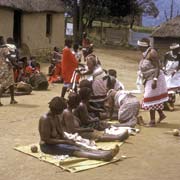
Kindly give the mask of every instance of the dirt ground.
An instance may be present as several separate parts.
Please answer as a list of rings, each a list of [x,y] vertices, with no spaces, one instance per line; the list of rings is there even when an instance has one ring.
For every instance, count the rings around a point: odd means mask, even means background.
[[[180,165],[180,137],[175,137],[166,133],[166,132],[175,128],[180,128],[180,97],[177,95],[176,110],[173,112],[166,112],[167,117],[161,124],[154,128],[148,128],[142,127],[141,131],[138,135],[130,137],[121,149],[119,155],[125,155],[129,158],[119,162],[94,169],[74,174],[62,171],[61,169],[52,165],[38,160],[29,156],[13,150],[13,147],[17,145],[25,145],[39,141],[38,126],[39,117],[48,110],[48,103],[52,97],[60,95],[61,87],[61,85],[50,86],[48,91],[43,91],[39,92],[35,91],[31,94],[33,95],[17,97],[18,105],[9,105],[10,98],[3,98],[4,107],[0,107],[0,176],[0,180],[54,180],[61,179],[65,180],[78,179],[86,179],[97,180],[101,179],[108,180],[115,180],[119,179],[124,180],[150,180],[154,179],[163,180],[180,180],[180,173],[179,169]],[[135,89],[136,72],[138,65],[138,60],[140,56],[139,52],[128,50],[102,49],[98,49],[96,52],[102,63],[104,68],[115,68],[118,72],[118,79],[122,81],[127,89]],[[141,113],[146,122],[149,120],[148,113],[141,111]],[[43,64],[43,71],[47,71],[47,65]]]

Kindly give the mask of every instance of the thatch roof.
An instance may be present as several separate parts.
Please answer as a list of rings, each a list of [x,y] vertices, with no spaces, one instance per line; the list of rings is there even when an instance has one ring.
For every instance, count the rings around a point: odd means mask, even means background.
[[[152,33],[152,37],[160,37],[164,38],[162,37],[166,38],[164,37],[178,38],[176,37],[180,38],[180,16],[178,16],[174,18],[160,25],[161,26],[154,30],[154,32]]]
[[[15,9],[24,11],[29,12],[42,12],[46,11],[59,12],[64,12],[64,5],[62,1],[60,0],[0,0],[0,5],[1,7],[5,7]]]

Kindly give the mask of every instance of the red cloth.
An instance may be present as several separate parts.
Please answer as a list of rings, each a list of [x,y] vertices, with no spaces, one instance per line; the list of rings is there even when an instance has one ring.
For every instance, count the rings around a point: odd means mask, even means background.
[[[56,81],[60,80],[61,72],[61,63],[60,62],[56,64],[55,69],[53,73],[49,78],[48,82],[53,83],[54,82],[58,82]]]
[[[33,71],[33,68],[30,66],[26,66],[25,69],[25,73],[26,75],[29,74],[31,75]]]
[[[74,71],[78,66],[78,62],[73,54],[70,49],[70,48],[65,47],[63,50],[63,54],[61,66],[62,70],[62,76],[65,84],[66,83],[70,83],[71,79],[72,76]]]

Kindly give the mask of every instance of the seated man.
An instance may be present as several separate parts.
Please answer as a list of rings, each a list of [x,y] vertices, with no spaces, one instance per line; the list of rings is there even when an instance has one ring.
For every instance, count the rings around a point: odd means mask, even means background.
[[[80,122],[81,126],[86,127],[91,127],[98,130],[104,130],[110,126],[106,121],[102,121],[97,117],[92,117],[90,113],[88,111],[89,101],[91,94],[92,90],[90,88],[84,87],[82,88],[80,88],[79,93],[81,101],[77,107],[74,111],[74,115],[78,117],[80,120]]]
[[[118,119],[120,123],[118,126],[122,126],[133,127],[137,124],[138,119],[138,115],[140,107],[140,103],[138,99],[133,95],[123,90],[116,91],[112,89],[108,92],[107,99],[105,102],[105,106],[109,115],[109,118],[112,119],[112,116],[115,109],[116,107],[118,110]]]
[[[83,138],[92,139],[98,141],[123,141],[129,137],[129,135],[127,131],[122,132],[122,134],[118,135],[110,135],[100,131],[97,131],[91,128],[84,128],[80,126],[80,120],[74,115],[72,111],[77,107],[80,101],[80,99],[78,95],[74,93],[73,93],[69,95],[68,100],[68,105],[67,109],[65,109],[62,115],[62,121],[63,131],[69,133],[79,133]]]
[[[82,79],[84,80],[80,81],[79,85],[79,89],[83,88],[85,87],[90,89],[91,91],[90,98],[89,96],[88,103],[88,107],[87,105],[88,113],[93,117],[99,117],[100,119],[104,119],[106,118],[106,111],[104,107],[104,101],[106,97],[107,96],[98,97],[94,96],[92,88],[92,82],[87,80],[88,79]],[[105,114],[105,118],[104,118],[104,114]]]
[[[108,161],[112,159],[119,151],[119,147],[117,145],[114,149],[110,150],[100,150],[94,149],[96,150],[84,148],[79,145],[77,145],[74,141],[66,139],[65,138],[61,124],[62,112],[66,106],[64,99],[59,97],[55,97],[50,101],[49,106],[50,111],[46,114],[41,117],[39,121],[39,126],[40,140],[41,138],[40,145],[41,151],[48,154],[57,155],[67,155],[86,158],[98,160]]]

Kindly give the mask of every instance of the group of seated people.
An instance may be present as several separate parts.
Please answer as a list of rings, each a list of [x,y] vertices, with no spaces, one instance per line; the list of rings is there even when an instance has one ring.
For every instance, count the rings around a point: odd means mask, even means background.
[[[50,101],[49,106],[49,112],[41,117],[39,121],[39,131],[41,140],[40,145],[41,151],[45,153],[56,155],[70,155],[80,157],[84,157],[92,159],[103,160],[107,161],[112,159],[119,151],[119,147],[117,146],[113,149],[108,151],[100,150],[96,147],[94,142],[122,141],[126,140],[129,136],[128,131],[125,129],[121,130],[118,134],[107,134],[104,130],[106,128],[110,128],[110,124],[107,122],[100,121],[99,118],[94,118],[89,115],[88,110],[86,103],[91,92],[88,88],[85,87],[80,89],[78,94],[76,93],[70,93],[67,101],[61,97],[55,97]],[[70,138],[73,136],[79,136],[75,139]],[[102,129],[100,131],[96,129]]]
[[[95,142],[124,141],[130,136],[127,128],[134,128],[141,118],[139,116],[140,102],[135,96],[128,91],[125,91],[122,83],[117,80],[116,76],[116,71],[112,69],[106,71],[102,69],[100,60],[93,53],[92,46],[87,53],[86,58],[86,68],[76,69],[76,73],[81,76],[81,80],[78,86],[70,91],[67,100],[62,97],[54,97],[49,104],[49,112],[41,117],[39,121],[40,145],[41,150],[45,153],[56,155],[70,155],[80,157],[85,157],[91,159],[93,159],[109,161],[117,154],[119,150],[118,146],[110,150],[101,150],[96,147]],[[117,120],[112,125],[109,121],[111,120]]]
[[[40,70],[40,64],[37,62],[35,57],[30,57],[29,59],[26,57],[22,57],[17,61],[17,65],[15,69],[14,67],[14,77],[16,85],[17,90],[19,91],[23,91],[27,93],[31,93],[28,91],[29,87],[30,87],[35,90],[46,90],[48,87],[48,82],[46,77]]]

